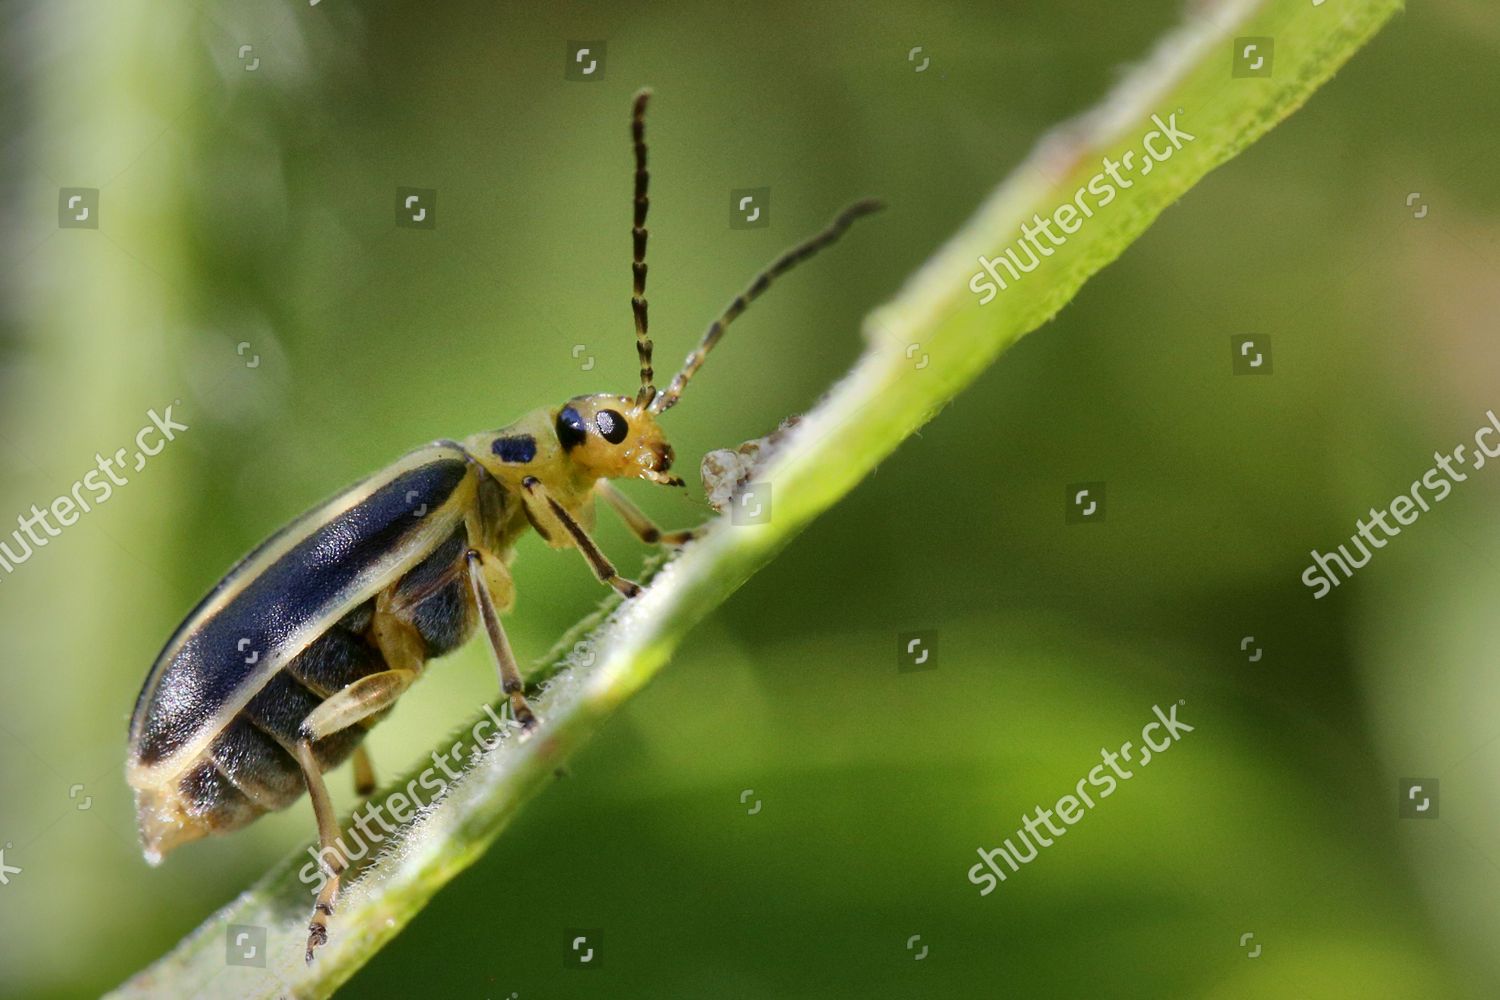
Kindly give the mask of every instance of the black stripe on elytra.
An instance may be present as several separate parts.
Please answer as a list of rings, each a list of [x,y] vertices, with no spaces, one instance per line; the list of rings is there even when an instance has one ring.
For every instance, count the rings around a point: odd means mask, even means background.
[[[235,597],[186,636],[154,688],[144,688],[136,707],[133,730],[138,735],[137,758],[144,765],[154,764],[191,740],[204,720],[240,693],[258,658],[285,645],[293,631],[316,617],[366,569],[423,526],[415,512],[440,508],[460,486],[469,469],[464,459],[443,453],[365,493],[350,508],[318,524],[299,519],[290,530],[304,532],[280,557],[247,582]],[[301,715],[264,728],[281,738],[292,738]],[[259,549],[222,580],[214,591],[232,586]],[[266,684],[275,690],[293,678],[282,672]],[[310,693],[303,714],[322,699]],[[277,544],[280,534],[261,547]],[[261,701],[271,697],[262,688]]]

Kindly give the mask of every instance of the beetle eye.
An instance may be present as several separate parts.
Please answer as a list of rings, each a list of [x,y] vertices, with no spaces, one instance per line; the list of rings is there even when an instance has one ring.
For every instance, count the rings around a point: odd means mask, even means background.
[[[584,442],[587,436],[587,430],[584,420],[575,408],[571,406],[565,406],[560,411],[556,419],[555,428],[558,439],[566,452]]]
[[[605,409],[598,412],[596,419],[596,425],[601,436],[611,444],[617,444],[623,441],[628,432],[628,426],[624,417],[616,411]]]

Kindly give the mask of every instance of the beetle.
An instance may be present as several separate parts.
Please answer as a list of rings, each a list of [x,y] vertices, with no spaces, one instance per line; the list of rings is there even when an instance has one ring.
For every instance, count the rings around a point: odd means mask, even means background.
[[[630,598],[642,588],[620,575],[591,538],[595,497],[602,497],[644,543],[682,546],[694,531],[661,532],[610,480],[633,478],[668,486],[685,485],[670,472],[674,454],[656,418],[673,406],[731,322],[779,276],[838,239],[855,220],[882,207],[871,199],[852,204],[821,232],[775,259],[713,322],[665,390],[655,387],[645,288],[649,173],[644,125],[649,89],[634,96],[629,130],[634,152],[632,298],[641,388],[633,395],[589,394],[531,413],[505,428],[423,446],[293,521],[236,564],[185,619],[160,652],[137,699],[130,727],[127,779],[133,789],[144,855],[152,865],[183,843],[236,830],[308,793],[330,876],[318,891],[309,927],[306,961],[325,942],[344,864],[335,847],[340,831],[322,773],[354,756],[356,791],[367,796],[374,788],[373,767],[360,741],[433,659],[454,650],[480,630],[487,638],[511,715],[525,737],[538,725],[499,615],[512,607],[515,589],[509,570],[517,541],[530,527],[552,548],[577,548],[599,580]]]

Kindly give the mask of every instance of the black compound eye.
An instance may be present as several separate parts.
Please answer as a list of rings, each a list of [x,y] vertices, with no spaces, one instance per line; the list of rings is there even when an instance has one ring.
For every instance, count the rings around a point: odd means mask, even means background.
[[[566,452],[585,442],[587,436],[587,428],[583,419],[576,409],[571,406],[566,406],[561,409],[556,419],[555,428],[558,440]]]
[[[599,432],[604,439],[610,443],[617,444],[623,441],[628,432],[628,426],[624,417],[616,411],[605,409],[597,413],[596,424]]]

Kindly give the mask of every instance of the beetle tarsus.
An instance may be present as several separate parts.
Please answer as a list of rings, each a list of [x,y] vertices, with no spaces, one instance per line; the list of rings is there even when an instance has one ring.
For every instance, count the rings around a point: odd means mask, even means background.
[[[520,726],[522,739],[528,738],[541,722],[530,706],[524,695],[524,683],[518,678],[505,680],[502,684],[502,691],[508,698],[512,719]]]
[[[326,916],[333,916],[333,904],[319,900],[312,907],[312,922],[308,926],[308,965],[312,965],[312,952],[316,949],[329,943],[329,925],[326,920]]]
[[[599,479],[595,485],[595,491],[612,506],[641,541],[647,544],[659,544],[674,548],[682,546],[697,537],[699,530],[689,529],[664,532],[652,522],[650,518],[623,494],[605,479]]]
[[[332,908],[320,902],[315,906],[313,919],[309,925],[309,935],[305,958],[305,964],[312,964],[315,949],[327,943],[328,937],[326,925],[320,913],[325,911],[328,915],[332,915]]]

